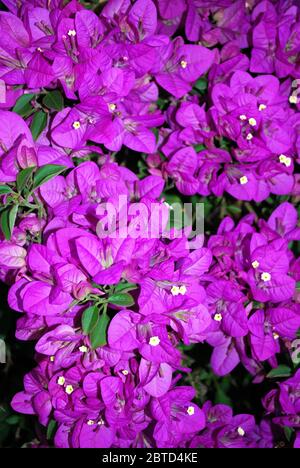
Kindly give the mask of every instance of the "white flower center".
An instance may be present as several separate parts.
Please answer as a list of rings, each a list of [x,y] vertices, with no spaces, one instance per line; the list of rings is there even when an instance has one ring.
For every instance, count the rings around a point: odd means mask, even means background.
[[[73,393],[74,389],[72,385],[67,385],[65,389],[65,392],[69,395]]]
[[[187,62],[184,60],[183,59],[180,63],[181,66],[184,70],[187,66]]]
[[[185,285],[182,285],[179,287],[175,285],[173,285],[171,289],[171,293],[173,296],[184,295],[187,291],[187,289]]]
[[[247,184],[248,180],[247,176],[242,176],[239,180],[241,185],[243,185]]]
[[[58,385],[63,386],[65,382],[65,378],[63,376],[59,376],[57,381]]]
[[[193,406],[189,406],[187,409],[188,416],[189,415],[191,416],[194,415],[195,411],[195,408]]]
[[[253,139],[253,135],[250,133],[248,133],[246,137],[247,140],[249,141]]]
[[[82,353],[86,353],[88,350],[89,349],[85,346],[83,345],[79,347],[79,351]]]
[[[291,158],[284,155],[285,154],[280,154],[279,156],[279,160],[282,165],[283,163],[286,167],[290,167],[291,163]]]
[[[70,29],[67,34],[68,34],[69,37],[75,37],[76,35],[76,31],[74,29]]]
[[[297,104],[298,100],[297,101],[297,96],[293,95],[292,94],[289,98],[290,105],[291,104]]]
[[[173,285],[171,289],[171,293],[174,297],[175,296],[179,295],[179,287],[175,285],[174,286]]]
[[[218,322],[220,322],[222,319],[222,314],[220,313],[216,313],[214,316],[214,320]]]
[[[271,280],[271,276],[270,273],[266,272],[263,272],[261,275],[261,279],[265,282],[267,282]]]
[[[154,347],[159,345],[160,344],[160,340],[158,336],[152,336],[149,341],[149,344]]]
[[[255,118],[250,118],[248,121],[250,126],[256,126],[257,124],[257,122]]]
[[[75,130],[79,129],[81,126],[80,122],[78,121],[74,121],[72,125]]]
[[[258,109],[260,110],[258,111],[262,111],[266,109],[268,107],[264,104],[260,104]]]
[[[240,425],[237,429],[237,431],[240,436],[244,436],[245,435],[245,431],[244,430]]]
[[[239,118],[242,122],[243,121],[247,120],[247,116],[244,114],[243,114],[239,116]]]
[[[252,267],[255,269],[259,267],[259,262],[256,260],[252,262]]]

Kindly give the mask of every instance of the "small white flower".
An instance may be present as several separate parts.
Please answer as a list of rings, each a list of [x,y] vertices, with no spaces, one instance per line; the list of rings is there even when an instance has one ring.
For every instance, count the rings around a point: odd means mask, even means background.
[[[80,122],[78,121],[74,121],[72,125],[75,130],[78,130],[81,126]]]
[[[65,382],[65,378],[63,376],[59,376],[57,381],[58,385],[63,386]]]
[[[268,107],[264,104],[260,104],[258,109],[260,110],[258,111],[262,111],[266,109]]]
[[[214,320],[218,322],[220,322],[222,319],[222,314],[220,313],[216,313],[214,316]]]
[[[248,179],[247,176],[242,176],[239,180],[241,185],[244,185],[248,183]]]
[[[158,336],[152,336],[149,341],[149,344],[154,347],[158,346],[160,344],[160,340]]]
[[[271,280],[271,276],[270,273],[266,272],[263,272],[261,275],[261,279],[265,282],[267,282]]]
[[[257,122],[255,118],[249,118],[249,120],[248,121],[250,126],[256,126],[257,124]]]
[[[180,288],[178,287],[179,286],[173,285],[171,289],[171,294],[174,296],[176,296],[180,294]]]
[[[290,157],[285,156],[284,154],[280,154],[279,157],[279,161],[280,163],[285,165],[286,167],[290,167],[292,161]]]
[[[291,95],[289,98],[290,105],[291,104],[297,104],[298,100],[296,95]]]
[[[69,395],[73,393],[74,389],[72,385],[67,385],[65,389],[65,392]]]

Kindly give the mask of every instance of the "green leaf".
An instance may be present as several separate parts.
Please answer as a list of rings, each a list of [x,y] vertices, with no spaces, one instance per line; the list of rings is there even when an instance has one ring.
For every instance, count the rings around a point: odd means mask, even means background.
[[[232,404],[232,402],[229,396],[226,394],[225,389],[223,389],[219,384],[217,387],[215,401],[216,399],[216,403],[221,404],[223,404],[231,406]]]
[[[158,141],[159,133],[158,128],[153,128],[151,129],[154,134],[156,139],[156,144]]]
[[[0,443],[2,444],[5,440],[9,434],[9,433],[11,429],[9,425],[4,422],[2,423],[0,423]]]
[[[180,204],[182,207],[182,199],[178,195],[170,193],[163,193],[163,197],[167,203],[171,206],[176,203]]]
[[[9,186],[5,185],[0,185],[0,195],[7,194],[7,193],[11,193],[12,191],[12,190]]]
[[[157,103],[157,105],[159,109],[163,109],[166,104],[168,103],[168,99],[166,99],[158,98]]]
[[[47,429],[46,436],[47,440],[48,440],[52,439],[55,433],[56,428],[57,424],[57,422],[55,420],[51,419],[48,424]]]
[[[30,126],[31,132],[34,140],[38,140],[37,139],[42,132],[46,126],[47,122],[47,115],[44,111],[39,111],[34,114],[31,125]]]
[[[127,283],[119,283],[115,288],[115,293],[125,292],[129,292],[129,291],[137,289],[137,284],[133,283],[129,283],[125,282]]]
[[[15,425],[20,423],[21,416],[19,415],[14,414],[10,416],[6,419],[7,424],[11,425]]]
[[[7,419],[9,413],[8,412],[7,408],[6,408],[2,406],[0,406],[0,422],[1,422]]]
[[[56,90],[50,92],[44,97],[43,102],[43,103],[47,108],[55,110],[60,110],[64,107],[64,102],[63,97],[60,91]]]
[[[288,442],[290,442],[292,438],[294,433],[294,429],[291,427],[285,426],[284,429],[284,433],[286,438]]]
[[[87,335],[92,331],[96,324],[98,320],[99,312],[98,308],[95,306],[91,306],[84,310],[84,311],[82,315],[81,321],[83,333]]]
[[[143,160],[139,160],[137,163],[138,170],[138,174],[137,174],[139,178],[140,179],[145,177],[147,173],[147,167]]]
[[[206,78],[199,78],[194,85],[194,88],[198,90],[199,91],[205,91],[207,89],[207,85],[208,83]]]
[[[50,165],[45,165],[39,168],[36,172],[34,178],[33,185],[33,189],[35,189],[51,179],[59,174],[65,170],[66,168],[65,166],[48,164]]]
[[[21,192],[28,182],[33,172],[36,168],[35,166],[31,166],[24,169],[19,172],[16,180],[17,186],[18,191]]]
[[[267,375],[268,378],[275,378],[288,377],[290,376],[292,372],[289,366],[285,365],[280,365],[276,368],[271,370]]]
[[[95,349],[101,346],[104,346],[107,342],[107,329],[110,319],[108,315],[107,315],[105,311],[99,318],[95,326],[89,335],[92,349]]]
[[[203,150],[205,150],[205,146],[202,144],[196,144],[194,147],[194,149],[197,153]]]
[[[14,112],[18,114],[23,117],[30,115],[34,110],[32,106],[31,107],[30,102],[35,96],[35,94],[23,94],[22,96],[18,98],[15,105],[12,110]]]
[[[17,204],[12,207],[7,209],[2,213],[1,218],[1,228],[3,233],[6,240],[10,240],[13,230],[15,223],[18,210],[18,206]]]
[[[130,294],[126,293],[116,293],[118,294],[114,294],[109,297],[108,302],[112,304],[124,307],[128,307],[133,305],[134,304],[134,300],[132,296]]]
[[[242,210],[241,209],[241,208],[235,205],[231,205],[227,206],[227,211],[229,214],[236,215],[240,215]]]

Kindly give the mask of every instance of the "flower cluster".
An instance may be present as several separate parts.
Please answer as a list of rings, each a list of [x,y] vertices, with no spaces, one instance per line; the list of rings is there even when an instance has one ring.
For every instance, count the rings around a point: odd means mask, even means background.
[[[232,410],[229,406],[221,404],[212,406],[211,402],[206,402],[203,407],[207,422],[205,429],[195,436],[190,443],[190,447],[195,448],[271,448],[274,444],[274,440],[271,425],[269,421],[263,420],[261,424],[257,425],[253,416],[248,414],[233,415]]]
[[[276,367],[276,355],[284,347],[289,348],[290,342],[296,338],[297,331],[300,327],[300,306],[295,283],[300,280],[299,259],[295,257],[289,247],[291,242],[300,240],[300,230],[297,226],[297,211],[293,206],[285,201],[274,211],[267,222],[260,220],[255,227],[253,214],[247,215],[235,226],[231,218],[224,218],[216,235],[209,237],[208,246],[214,258],[209,273],[207,291],[209,307],[213,315],[213,324],[210,328],[207,339],[214,348],[211,364],[215,372],[220,375],[227,374],[241,361],[251,374],[259,376],[262,369],[261,362],[267,360]]]
[[[250,414],[233,415],[231,407],[206,401],[201,408],[194,388],[186,385],[187,368],[180,348],[204,342],[212,347],[211,367],[217,376],[225,376],[241,362],[257,384],[265,378],[268,366],[276,371],[279,356],[290,354],[300,326],[300,300],[297,285],[300,280],[300,261],[294,244],[300,240],[297,211],[291,202],[280,203],[266,221],[253,211],[237,222],[225,216],[214,235],[205,236],[198,232],[196,247],[188,235],[193,225],[181,229],[170,223],[172,208],[166,200],[168,190],[177,189],[181,194],[222,197],[225,192],[239,200],[260,202],[272,195],[298,196],[300,140],[299,106],[294,84],[300,74],[299,9],[292,0],[265,1],[149,0],[109,0],[99,9],[87,9],[77,0],[4,1],[8,11],[0,11],[0,196],[1,202],[0,279],[10,285],[8,300],[10,308],[22,314],[17,323],[16,337],[20,340],[34,340],[36,367],[24,377],[24,390],[16,394],[11,403],[15,411],[36,415],[58,447],[84,448],[89,447],[273,447],[276,441],[274,426],[299,428],[299,371],[263,399],[266,416],[259,424]],[[138,160],[139,172],[133,170],[131,163]]]
[[[299,8],[290,1],[237,1],[219,2],[195,1],[181,2],[181,20],[177,18],[178,24],[184,20],[186,36],[191,41],[200,41],[216,53],[207,77],[199,79],[190,93],[174,87],[168,89],[178,101],[172,100],[166,114],[168,127],[160,130],[160,156],[149,155],[148,165],[151,172],[173,180],[178,190],[185,195],[199,194],[205,196],[212,194],[220,198],[225,192],[240,200],[252,200],[259,202],[268,198],[270,194],[280,195],[299,194],[299,106],[298,101],[300,72],[299,67]],[[164,17],[174,21],[173,12],[169,8]]]
[[[277,425],[288,431],[288,437],[291,438],[294,432],[295,439],[294,442],[294,448],[299,448],[300,444],[300,433],[299,429],[300,425],[299,413],[300,415],[299,402],[300,376],[300,371],[298,370],[294,376],[278,384],[278,388],[271,391],[267,394],[263,400],[264,406],[268,414],[272,416],[272,421],[274,425]]]
[[[24,381],[25,391],[15,397],[11,405],[19,411],[38,414],[41,424],[48,425],[52,413],[60,424],[55,440],[57,446],[148,446],[181,446],[190,435],[203,428],[204,417],[200,409],[191,402],[195,391],[188,387],[174,388],[173,371],[182,370],[180,355],[175,345],[181,340],[187,343],[201,341],[205,330],[212,321],[205,304],[205,292],[200,283],[202,273],[208,270],[211,260],[209,249],[201,248],[190,253],[187,238],[174,239],[167,244],[159,239],[144,239],[137,237],[99,239],[97,235],[103,220],[103,202],[117,200],[118,193],[126,193],[130,199],[140,197],[146,207],[155,193],[160,194],[164,182],[152,175],[140,182],[129,170],[124,171],[114,163],[106,163],[100,168],[92,162],[85,162],[69,172],[66,178],[58,176],[42,185],[38,192],[49,212],[48,221],[43,230],[43,244],[33,243],[28,248],[12,246],[11,242],[2,246],[9,258],[18,248],[23,250],[22,262],[14,265],[18,270],[17,280],[9,291],[9,303],[13,309],[27,313],[18,321],[17,337],[21,339],[39,339],[36,346],[38,366]],[[138,292],[138,307],[126,308],[134,305],[134,298],[127,291]]]

